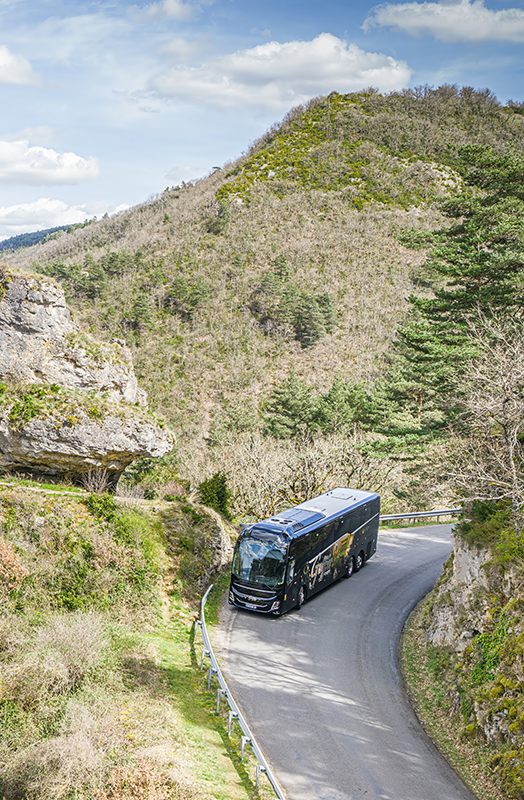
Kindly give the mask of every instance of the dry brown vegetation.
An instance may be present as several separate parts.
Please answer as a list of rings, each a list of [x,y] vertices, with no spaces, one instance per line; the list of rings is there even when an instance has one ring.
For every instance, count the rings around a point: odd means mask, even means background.
[[[165,761],[172,762],[178,749],[184,751],[182,723],[172,705],[156,653],[111,624],[105,616],[91,612],[48,615],[38,626],[20,626],[20,619],[10,615],[2,620],[0,626],[0,702],[3,712],[3,724],[0,736],[0,784],[5,800],[48,800],[56,798],[83,797],[87,800],[141,796],[145,800],[199,798],[199,790],[183,779],[183,771],[179,769],[173,778],[142,753],[141,748],[163,749],[171,755]]]

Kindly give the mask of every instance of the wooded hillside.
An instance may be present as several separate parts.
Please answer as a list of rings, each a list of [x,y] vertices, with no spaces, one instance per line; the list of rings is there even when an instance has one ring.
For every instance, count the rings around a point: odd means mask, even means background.
[[[463,168],[458,149],[467,144],[485,145],[500,153],[523,150],[523,119],[520,106],[502,107],[490,93],[445,86],[435,91],[426,88],[383,96],[373,92],[319,98],[294,111],[251,146],[247,154],[195,184],[172,187],[145,204],[8,257],[10,267],[44,272],[62,282],[80,323],[101,338],[124,337],[134,353],[136,371],[155,411],[165,415],[177,434],[186,477],[209,475],[216,467],[231,472],[234,466],[219,454],[220,443],[261,435],[269,449],[281,447],[282,437],[269,419],[275,392],[296,394],[299,385],[306,399],[318,408],[311,419],[326,419],[325,402],[346,408],[336,425],[304,425],[326,451],[325,437],[351,432],[356,451],[362,453],[362,438],[384,415],[374,398],[373,413],[363,425],[362,392],[369,394],[385,370],[392,341],[408,310],[408,295],[428,296],[436,283],[423,266],[426,251],[406,248],[405,230],[429,231],[447,223],[438,206],[439,199],[452,197],[463,188]],[[393,466],[383,461],[371,473],[392,475]],[[363,467],[360,457],[345,474],[347,481]]]

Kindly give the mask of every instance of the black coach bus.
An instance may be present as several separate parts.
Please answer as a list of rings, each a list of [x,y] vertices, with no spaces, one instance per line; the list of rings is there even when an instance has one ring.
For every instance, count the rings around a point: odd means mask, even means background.
[[[349,578],[354,571],[358,571],[376,551],[380,508],[380,499],[378,494],[345,488],[337,488],[244,529],[235,545],[228,602],[238,607],[264,613],[282,614],[295,606],[299,608],[310,597],[339,578]]]

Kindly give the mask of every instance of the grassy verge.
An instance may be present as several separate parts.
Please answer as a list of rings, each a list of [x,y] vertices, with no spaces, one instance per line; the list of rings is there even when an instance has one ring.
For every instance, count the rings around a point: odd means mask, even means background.
[[[204,662],[204,670],[200,672],[201,639],[198,632],[192,642],[192,661],[195,674],[195,695],[201,698],[202,707],[207,714],[216,735],[220,738],[221,744],[228,756],[244,793],[239,796],[262,800],[272,800],[275,796],[267,778],[261,775],[258,790],[256,788],[256,760],[249,746],[245,747],[244,761],[241,757],[241,730],[233,720],[231,734],[228,733],[228,714],[229,708],[225,700],[221,700],[219,713],[216,712],[218,681],[212,676],[210,691],[207,687],[209,661]],[[216,578],[206,606],[206,626],[212,637],[214,627],[218,624],[218,618],[222,597],[229,584],[229,571]],[[225,791],[224,800],[237,796]]]
[[[176,554],[174,528],[167,539],[160,517],[151,511],[122,509],[111,496],[51,498],[28,491],[30,487],[20,485],[0,491],[0,598],[3,602],[0,624],[0,794],[1,800],[122,800],[133,797],[143,800],[245,800],[274,797],[265,778],[261,793],[255,790],[256,761],[250,756],[241,761],[239,730],[228,735],[227,704],[216,715],[216,684],[207,689],[207,670],[200,672],[200,641],[194,641],[196,587],[187,579]],[[218,605],[229,576],[220,577],[209,601],[207,616],[211,627],[218,621]],[[177,535],[183,538],[186,528],[181,517]]]
[[[60,493],[64,492],[68,494],[74,493],[85,496],[86,492],[84,489],[69,483],[48,483],[35,480],[3,475],[0,481],[0,485],[11,486],[18,486],[31,489],[35,489],[52,493]]]
[[[419,719],[427,732],[445,758],[480,800],[506,800],[493,778],[489,763],[495,752],[492,748],[486,746],[476,746],[463,737],[463,722],[455,715],[450,715],[450,698],[456,694],[457,688],[433,662],[433,649],[426,646],[425,631],[422,622],[427,600],[422,602],[410,618],[402,638],[399,652],[401,669],[408,694]]]

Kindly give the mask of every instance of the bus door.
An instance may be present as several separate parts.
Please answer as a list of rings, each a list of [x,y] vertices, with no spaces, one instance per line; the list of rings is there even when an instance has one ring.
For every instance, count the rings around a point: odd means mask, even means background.
[[[294,557],[295,561],[296,589],[297,593],[302,585],[309,586],[310,565],[309,562],[312,545],[312,534],[308,533],[299,537],[291,543],[290,550],[290,556]]]
[[[365,547],[365,554],[366,560],[372,556],[376,551],[378,531],[379,516],[379,503],[375,500],[362,506],[362,523],[364,524],[363,531],[363,539]]]
[[[284,589],[283,610],[286,610],[295,604],[297,592],[297,574],[295,557],[290,554],[287,565]]]

